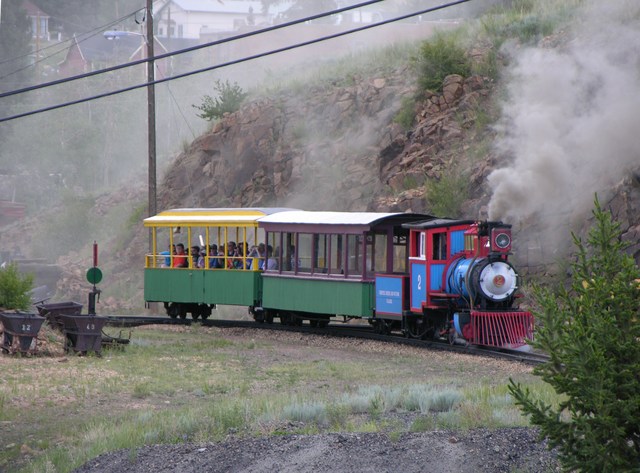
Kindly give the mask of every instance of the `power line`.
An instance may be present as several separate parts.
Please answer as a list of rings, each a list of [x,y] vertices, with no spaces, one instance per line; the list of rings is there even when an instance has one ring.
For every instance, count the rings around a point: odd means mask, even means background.
[[[167,83],[167,91],[169,95],[179,112],[187,127],[191,133],[194,139],[196,138],[195,134],[188,121],[179,103],[176,99],[171,88],[169,83]],[[159,74],[161,74],[160,69],[159,69],[156,64],[156,69]]]
[[[348,30],[283,47],[275,49],[258,54],[247,56],[239,59],[192,71],[120,89],[48,107],[6,117],[0,118],[0,123],[37,114],[58,109],[123,93],[146,87],[151,84],[159,84],[234,65],[306,46],[352,34],[424,14],[448,8],[471,1],[472,0],[457,0],[452,2],[406,14]],[[148,61],[142,60],[129,63],[124,67],[140,64]],[[158,58],[170,56],[173,54],[167,54],[156,57]],[[1,94],[0,97],[8,94]],[[103,73],[108,70],[102,70]]]

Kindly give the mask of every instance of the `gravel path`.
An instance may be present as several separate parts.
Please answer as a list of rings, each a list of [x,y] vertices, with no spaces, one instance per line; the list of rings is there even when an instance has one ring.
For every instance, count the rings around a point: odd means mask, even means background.
[[[225,442],[202,444],[159,445],[144,447],[134,452],[123,450],[102,455],[74,471],[74,473],[192,473],[208,472],[293,473],[315,472],[338,473],[348,472],[403,473],[421,472],[438,473],[518,472],[541,473],[560,471],[555,454],[538,442],[536,430],[524,428],[491,430],[480,429],[464,432],[442,431],[404,434],[392,441],[386,433],[350,434],[292,435],[245,439],[231,439]]]

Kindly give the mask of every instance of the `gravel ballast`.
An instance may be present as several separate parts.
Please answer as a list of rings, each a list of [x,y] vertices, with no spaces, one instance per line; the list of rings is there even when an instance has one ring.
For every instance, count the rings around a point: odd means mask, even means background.
[[[416,472],[444,473],[513,472],[543,473],[560,471],[556,455],[538,440],[536,430],[527,428],[491,430],[479,429],[464,432],[441,431],[403,434],[392,440],[388,435],[379,433],[337,433],[314,435],[290,435],[243,439],[231,439],[223,442],[203,444],[184,444],[147,446],[134,451],[122,450],[102,455],[75,470],[74,473],[185,473],[212,472],[291,473],[314,472],[340,473],[345,472],[407,473]]]

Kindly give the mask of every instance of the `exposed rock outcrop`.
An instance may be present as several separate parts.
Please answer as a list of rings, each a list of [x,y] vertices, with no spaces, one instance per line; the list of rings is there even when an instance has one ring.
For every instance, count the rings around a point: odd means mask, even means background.
[[[179,156],[167,174],[160,196],[161,208],[193,206],[289,206],[308,209],[429,211],[424,196],[425,179],[437,179],[453,162],[462,167],[471,165],[464,154],[465,146],[479,133],[473,127],[478,109],[490,94],[492,83],[479,75],[466,79],[454,75],[446,78],[442,93],[428,93],[416,100],[416,125],[409,131],[394,122],[403,98],[415,97],[414,80],[407,68],[388,76],[368,78],[353,77],[353,85],[318,88],[293,95],[284,95],[252,102],[238,112],[226,115]],[[479,183],[485,175],[475,175]],[[482,155],[481,162],[491,158]],[[475,169],[487,168],[483,163]]]

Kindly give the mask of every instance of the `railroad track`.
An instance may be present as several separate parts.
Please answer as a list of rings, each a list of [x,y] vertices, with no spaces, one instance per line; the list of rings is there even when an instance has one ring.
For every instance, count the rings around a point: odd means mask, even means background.
[[[180,319],[175,319],[164,316],[141,316],[115,315],[108,317],[107,325],[122,328],[156,324],[169,325],[187,325],[198,324],[209,327],[234,328],[247,328],[267,330],[292,332],[380,341],[390,343],[478,356],[486,356],[520,362],[533,365],[544,363],[549,359],[547,355],[519,350],[501,349],[480,346],[451,344],[436,340],[425,340],[406,338],[399,334],[383,335],[375,332],[372,327],[366,326],[333,323],[325,328],[317,328],[306,325],[296,326],[277,324],[259,323],[252,321],[208,319],[204,320]]]

